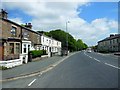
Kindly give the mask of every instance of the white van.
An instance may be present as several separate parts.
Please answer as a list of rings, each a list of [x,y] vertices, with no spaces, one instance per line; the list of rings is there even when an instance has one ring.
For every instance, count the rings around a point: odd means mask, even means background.
[[[89,49],[88,47],[87,52],[90,53],[92,52],[90,47]]]

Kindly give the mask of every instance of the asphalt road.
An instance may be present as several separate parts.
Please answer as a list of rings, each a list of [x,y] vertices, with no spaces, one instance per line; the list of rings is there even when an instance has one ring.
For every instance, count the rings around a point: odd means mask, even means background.
[[[31,77],[27,78],[10,81],[4,82],[3,84],[3,88],[118,88],[118,71],[120,68],[118,68],[118,58],[112,55],[104,55],[97,53],[93,52],[89,53],[83,51],[78,53],[68,58],[58,65],[52,69],[47,72],[46,73]]]

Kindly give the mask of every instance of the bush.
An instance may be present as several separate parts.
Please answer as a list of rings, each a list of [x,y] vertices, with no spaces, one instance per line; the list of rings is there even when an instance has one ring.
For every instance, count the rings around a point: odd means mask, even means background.
[[[47,55],[46,50],[42,50],[42,55]]]
[[[5,70],[9,68],[2,66],[1,67],[0,65],[0,70]]]
[[[35,50],[28,52],[32,54],[32,58],[41,57],[42,53],[42,51],[40,50]]]
[[[35,50],[28,52],[32,54],[32,58],[41,57],[41,55],[46,55],[46,50]]]

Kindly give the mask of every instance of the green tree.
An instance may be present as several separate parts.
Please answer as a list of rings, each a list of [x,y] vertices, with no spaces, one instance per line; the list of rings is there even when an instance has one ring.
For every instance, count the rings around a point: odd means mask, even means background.
[[[84,43],[84,49],[87,49],[88,48],[87,44]]]
[[[77,50],[82,50],[84,48],[84,44],[82,40],[80,39],[78,39],[77,42]]]

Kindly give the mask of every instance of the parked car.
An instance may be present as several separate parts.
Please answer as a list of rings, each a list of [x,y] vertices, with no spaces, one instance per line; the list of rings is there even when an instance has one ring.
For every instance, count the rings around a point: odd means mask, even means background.
[[[68,54],[68,50],[63,50],[62,49],[61,56],[67,56]]]

